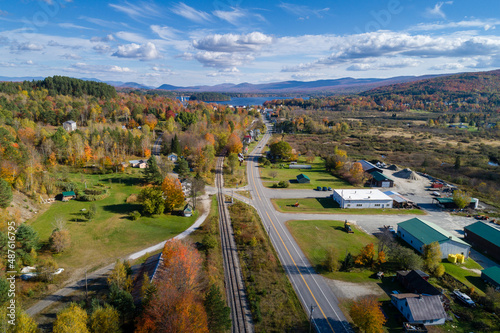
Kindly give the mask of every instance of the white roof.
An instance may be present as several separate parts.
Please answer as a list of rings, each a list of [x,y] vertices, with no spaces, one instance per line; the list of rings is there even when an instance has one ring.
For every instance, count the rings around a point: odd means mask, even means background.
[[[388,196],[380,191],[376,189],[336,189],[335,192],[344,200],[388,200],[392,201],[392,198]]]

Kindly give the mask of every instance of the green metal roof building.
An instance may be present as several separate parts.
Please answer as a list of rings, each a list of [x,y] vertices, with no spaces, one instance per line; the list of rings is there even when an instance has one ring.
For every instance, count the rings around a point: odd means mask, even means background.
[[[417,218],[413,218],[406,221],[399,223],[397,232],[398,236],[419,252],[423,254],[423,246],[428,245],[434,242],[439,242],[443,259],[448,257],[448,254],[463,254],[467,259],[470,251],[470,245],[461,239],[453,235],[436,224]]]
[[[310,179],[307,175],[303,174],[299,174],[296,178],[298,183],[310,183]]]
[[[385,188],[394,186],[394,181],[380,172],[376,171],[371,171],[370,173],[372,176],[371,184],[372,186],[381,187],[385,187]]]
[[[489,268],[488,268],[481,271],[481,278],[491,285],[497,289],[500,289],[500,267],[498,266],[494,266]]]
[[[486,253],[494,258],[500,262],[500,228],[497,227],[490,224],[478,221],[464,228],[464,235],[466,240],[472,244],[476,248]]]

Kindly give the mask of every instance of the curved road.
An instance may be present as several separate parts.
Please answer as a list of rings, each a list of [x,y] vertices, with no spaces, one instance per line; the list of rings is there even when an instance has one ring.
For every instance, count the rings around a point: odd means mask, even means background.
[[[276,250],[283,266],[303,306],[306,310],[318,332],[351,332],[351,327],[338,305],[338,300],[321,275],[316,273],[284,224],[277,216],[275,210],[270,201],[266,196],[266,191],[259,178],[258,159],[271,134],[268,130],[256,148],[248,157],[247,172],[249,179],[249,188],[253,192],[254,206],[258,212]]]

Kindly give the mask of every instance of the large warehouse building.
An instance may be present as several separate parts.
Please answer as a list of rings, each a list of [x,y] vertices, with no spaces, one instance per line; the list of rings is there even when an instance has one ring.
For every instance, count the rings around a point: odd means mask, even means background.
[[[433,223],[416,218],[411,219],[397,224],[398,226],[397,235],[417,251],[423,254],[423,249],[424,245],[428,245],[434,242],[438,242],[442,253],[442,259],[447,258],[449,254],[461,254],[468,258],[471,246],[467,243],[440,227]]]
[[[476,248],[482,251],[491,256],[495,259],[500,261],[500,228],[492,224],[488,224],[483,222],[476,222],[464,228],[464,238],[469,242]]]
[[[393,208],[393,199],[380,191],[376,189],[335,189],[333,195],[333,200],[337,202],[341,208]]]

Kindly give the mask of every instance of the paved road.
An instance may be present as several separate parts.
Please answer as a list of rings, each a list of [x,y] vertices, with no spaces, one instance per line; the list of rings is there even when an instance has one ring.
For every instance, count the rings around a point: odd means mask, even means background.
[[[337,299],[321,275],[317,274],[285,226],[283,217],[279,217],[266,195],[267,191],[263,186],[258,171],[258,158],[270,135],[269,131],[248,158],[247,171],[249,178],[249,187],[253,197],[253,203],[259,214],[275,248],[282,264],[303,306],[309,315],[313,306],[312,316],[314,325],[318,332],[351,332],[351,327],[339,307]]]

